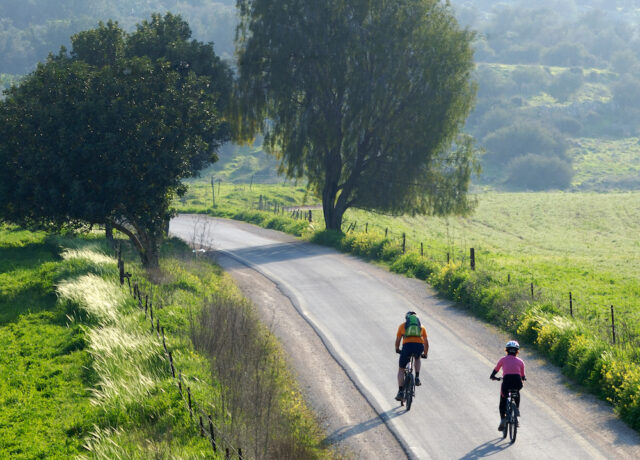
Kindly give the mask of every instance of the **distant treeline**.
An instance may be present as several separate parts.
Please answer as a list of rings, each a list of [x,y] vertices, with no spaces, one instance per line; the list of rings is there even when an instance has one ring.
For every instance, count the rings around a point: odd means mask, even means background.
[[[43,61],[50,52],[57,53],[61,45],[69,48],[71,35],[95,26],[99,21],[117,20],[125,30],[132,30],[135,24],[157,12],[163,13],[167,11],[181,15],[190,25],[195,39],[205,42],[214,42],[216,53],[223,57],[230,57],[233,53],[233,41],[236,19],[235,0],[22,0],[1,0],[0,5],[0,74],[12,74],[23,75],[34,69],[37,62]]]

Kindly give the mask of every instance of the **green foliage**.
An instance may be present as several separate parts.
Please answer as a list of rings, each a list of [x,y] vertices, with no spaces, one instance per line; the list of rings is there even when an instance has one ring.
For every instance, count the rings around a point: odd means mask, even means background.
[[[412,252],[395,258],[389,269],[397,273],[403,273],[409,276],[424,280],[429,279],[430,275],[435,272],[440,270],[440,266],[433,261],[416,253]]]
[[[487,148],[486,161],[496,164],[505,164],[514,158],[530,153],[565,159],[567,145],[563,138],[554,130],[537,123],[528,123],[521,121],[516,121],[510,125],[500,128],[486,137],[483,142]]]
[[[572,159],[575,172],[573,183],[574,187],[581,190],[610,191],[615,190],[636,190],[640,188],[640,164],[637,160],[640,154],[640,139],[636,137],[618,139],[602,139],[584,138],[576,139],[572,147],[568,152]]]
[[[231,72],[214,54],[211,46],[189,40],[189,26],[178,17],[168,14],[163,17],[154,14],[151,21],[142,23],[134,34],[127,34],[112,22],[74,35],[71,57],[63,52],[49,59],[7,93],[7,98],[0,105],[0,218],[18,223],[56,228],[108,223],[129,236],[134,242],[145,265],[157,266],[158,248],[169,213],[170,199],[185,190],[180,180],[193,175],[205,165],[216,160],[215,151],[228,137],[228,127],[218,114],[227,107]]]
[[[530,153],[525,155],[519,156],[510,161],[506,169],[506,184],[515,189],[536,191],[554,189],[565,189],[570,186],[573,175],[573,170],[570,163],[559,158]]]
[[[312,192],[323,200],[328,228],[340,231],[345,210],[354,207],[393,212],[464,213],[472,207],[466,196],[470,176],[474,168],[474,149],[470,138],[457,136],[474,100],[474,88],[470,81],[472,67],[471,32],[458,27],[449,5],[425,0],[395,2],[392,9],[386,2],[337,2],[244,0],[239,2],[240,22],[238,41],[238,99],[234,114],[238,137],[251,140],[256,133],[264,133],[264,147],[280,159],[282,171],[292,178],[306,177]]]
[[[235,0],[198,1],[162,0],[92,0],[88,2],[73,0],[40,0],[36,2],[31,1],[3,0],[0,5],[0,68],[15,74],[24,74],[32,70],[36,62],[44,60],[49,53],[55,52],[62,46],[70,46],[69,37],[78,32],[94,26],[100,21],[115,20],[128,31],[132,30],[136,23],[156,12],[170,11],[183,17],[190,23],[194,30],[194,35],[198,40],[215,43],[217,52],[228,57],[233,56],[233,40],[234,28],[237,21],[235,17]]]
[[[373,233],[352,232],[345,234],[341,241],[341,248],[345,251],[370,259],[376,260],[380,258],[385,247],[388,243],[388,241],[379,235]]]

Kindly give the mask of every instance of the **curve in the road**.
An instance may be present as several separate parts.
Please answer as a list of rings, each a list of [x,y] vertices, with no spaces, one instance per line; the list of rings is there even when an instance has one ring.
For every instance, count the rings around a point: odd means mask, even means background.
[[[528,367],[528,381],[523,392],[521,427],[516,444],[512,446],[502,440],[497,431],[498,385],[488,379],[492,367],[501,355],[504,337],[438,298],[422,283],[391,274],[377,267],[327,248],[291,239],[280,234],[238,222],[184,215],[171,221],[171,233],[193,244],[205,245],[224,252],[261,273],[277,284],[322,339],[326,346],[388,426],[402,441],[410,457],[423,459],[478,458],[484,457],[526,459],[640,458],[640,437],[616,418],[606,404],[568,390],[560,373],[530,353],[522,353]],[[397,358],[393,351],[395,332],[407,309],[417,309],[426,324],[432,347],[412,411],[406,412],[395,403]]]

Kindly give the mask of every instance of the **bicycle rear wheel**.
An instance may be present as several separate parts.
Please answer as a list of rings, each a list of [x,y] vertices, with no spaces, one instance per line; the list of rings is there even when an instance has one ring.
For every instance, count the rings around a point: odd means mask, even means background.
[[[516,441],[518,425],[516,411],[515,404],[512,404],[510,413],[508,414],[509,424],[508,422],[509,428],[509,436],[512,444]]]
[[[411,407],[415,388],[414,376],[411,373],[406,376],[404,384],[405,393],[406,407],[407,411],[409,411]]]

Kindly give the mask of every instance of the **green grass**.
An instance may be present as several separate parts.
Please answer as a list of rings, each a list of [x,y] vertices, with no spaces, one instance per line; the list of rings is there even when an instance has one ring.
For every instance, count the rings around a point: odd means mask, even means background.
[[[41,233],[33,233],[0,226],[0,341],[3,345],[3,351],[0,355],[0,430],[0,458],[70,458],[82,451],[83,437],[90,432],[97,411],[90,403],[88,389],[94,381],[94,376],[90,369],[91,357],[84,347],[84,334],[78,326],[68,326],[64,312],[58,308],[54,291],[54,284],[70,269],[58,256],[59,250],[55,240]]]
[[[104,238],[94,234],[78,238],[49,236],[0,226],[0,339],[3,344],[0,366],[0,458],[224,458],[224,448],[244,447],[245,453],[250,452],[246,434],[258,432],[263,421],[234,416],[234,404],[228,401],[233,382],[226,382],[213,371],[216,358],[196,351],[193,342],[194,321],[211,297],[241,299],[239,291],[219,268],[207,261],[194,260],[189,248],[177,241],[169,241],[162,249],[162,271],[155,273],[144,273],[131,250],[126,250],[127,268],[155,304],[155,317],[164,327],[166,341],[185,388],[189,386],[194,403],[212,416],[221,449],[214,455],[208,440],[199,436],[199,427],[189,416],[186,391],[182,396],[171,374],[160,336],[150,332],[149,320],[125,288],[121,288],[117,281],[115,260],[109,256]],[[314,416],[303,402],[275,341],[265,361],[276,367],[279,379],[273,413],[286,414],[278,419],[282,446],[295,449],[300,458],[330,458],[333,454],[320,446],[322,436]]]
[[[569,150],[569,154],[572,159],[576,173],[573,182],[573,186],[579,189],[605,190],[618,189],[637,189],[640,184],[640,139],[634,137],[614,140],[587,138],[576,139],[572,142],[572,146]]]

